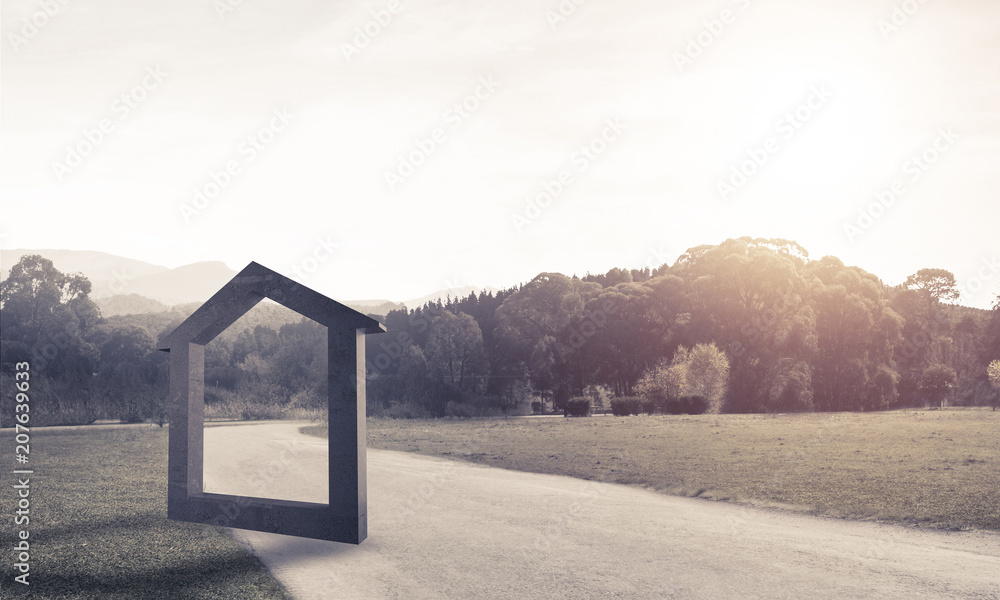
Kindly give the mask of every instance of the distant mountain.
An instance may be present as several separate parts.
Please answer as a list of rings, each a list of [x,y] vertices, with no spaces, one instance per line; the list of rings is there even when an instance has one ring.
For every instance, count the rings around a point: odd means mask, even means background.
[[[385,316],[389,311],[404,309],[404,304],[394,302],[387,300],[362,300],[360,301],[347,301],[341,302],[347,306],[364,314]]]
[[[237,273],[219,261],[193,263],[172,269],[165,267],[101,252],[45,249],[37,250],[16,249],[0,251],[0,264],[3,268],[3,279],[8,276],[11,268],[24,254],[38,254],[53,261],[54,267],[65,273],[81,272],[92,282],[91,297],[96,300],[121,295],[139,295],[168,306],[178,304],[205,301]]]
[[[123,293],[133,293],[151,298],[168,305],[205,301],[233,278],[238,273],[219,261],[212,261],[189,264],[159,273],[128,278],[123,283]]]
[[[206,300],[237,274],[220,261],[198,262],[171,269],[166,267],[101,252],[49,249],[34,250],[17,249],[13,250],[0,250],[0,263],[3,280],[8,276],[11,268],[24,254],[38,254],[53,261],[54,267],[65,273],[81,272],[92,282],[91,298],[101,307],[103,316],[156,313],[179,309],[179,305],[195,303],[195,307]],[[495,293],[501,290],[493,287],[460,286],[443,290],[403,302],[381,299],[346,301],[342,303],[365,314],[385,315],[390,311],[404,308],[413,309],[433,301],[467,297],[471,293],[490,292]]]
[[[25,254],[37,254],[53,261],[55,268],[64,273],[72,273],[81,272],[90,280],[93,286],[92,296],[97,296],[97,292],[105,290],[104,296],[114,295],[115,282],[125,277],[134,277],[150,275],[170,270],[166,267],[96,251],[84,251],[49,249],[14,249],[10,250],[0,250],[0,265],[2,272],[0,279],[7,279],[11,269]]]

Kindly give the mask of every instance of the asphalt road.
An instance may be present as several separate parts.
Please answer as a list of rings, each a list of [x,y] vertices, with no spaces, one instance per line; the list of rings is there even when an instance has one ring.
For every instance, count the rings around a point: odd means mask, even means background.
[[[422,599],[463,598],[544,599],[623,598],[898,599],[949,598],[1000,599],[1000,534],[988,532],[944,532],[814,517],[660,494],[629,486],[589,482],[567,477],[524,473],[405,453],[370,449],[368,456],[369,538],[359,546],[237,530],[231,531],[256,554],[294,597],[304,599]],[[325,441],[298,433],[299,424],[271,423],[206,428],[206,490],[240,494],[266,487],[268,497],[325,502]]]

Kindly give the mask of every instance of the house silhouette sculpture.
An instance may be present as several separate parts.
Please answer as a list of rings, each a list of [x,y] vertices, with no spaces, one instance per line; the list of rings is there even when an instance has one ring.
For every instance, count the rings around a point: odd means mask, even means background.
[[[168,508],[169,519],[358,544],[367,537],[366,460],[365,335],[387,330],[377,321],[269,269],[253,261],[165,338],[160,349],[170,353]],[[246,497],[203,492],[204,357],[206,345],[266,297],[326,327],[328,354],[329,489],[328,504]]]

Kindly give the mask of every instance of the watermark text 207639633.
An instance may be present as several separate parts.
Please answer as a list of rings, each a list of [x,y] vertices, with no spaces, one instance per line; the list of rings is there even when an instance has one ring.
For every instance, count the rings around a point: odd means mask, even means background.
[[[30,432],[28,426],[30,419],[30,398],[29,394],[30,364],[26,362],[18,362],[15,366],[16,403],[15,408],[15,461],[26,468],[13,469],[14,479],[18,482],[12,486],[16,491],[16,504],[14,520],[15,525],[22,527],[16,534],[17,543],[14,545],[16,562],[13,567],[20,573],[14,579],[19,583],[30,586],[30,546],[28,526],[30,522],[30,476],[34,471],[27,468],[30,452]]]

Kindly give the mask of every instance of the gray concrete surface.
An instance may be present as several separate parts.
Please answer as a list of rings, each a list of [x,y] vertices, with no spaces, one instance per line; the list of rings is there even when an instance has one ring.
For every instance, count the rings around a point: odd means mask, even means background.
[[[379,599],[502,598],[507,599],[658,598],[837,599],[1000,598],[1000,535],[990,532],[943,532],[822,518],[665,495],[627,486],[589,482],[566,477],[524,473],[398,452],[369,450],[368,461],[370,537],[358,546],[231,529],[232,533],[255,553],[296,599]],[[267,489],[269,497],[322,501],[326,460],[324,440],[298,434],[299,423],[273,423],[205,429],[207,487],[232,494]]]

